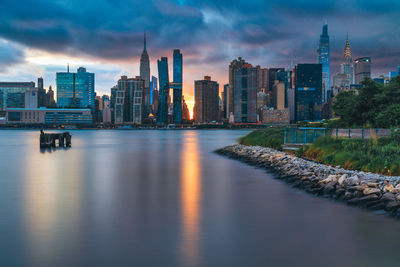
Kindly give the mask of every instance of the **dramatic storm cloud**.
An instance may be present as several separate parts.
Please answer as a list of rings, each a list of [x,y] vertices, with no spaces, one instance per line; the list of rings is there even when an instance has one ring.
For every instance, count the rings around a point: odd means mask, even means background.
[[[127,0],[112,1],[108,0],[0,0],[0,79],[14,79],[19,72],[19,79],[29,79],[39,75],[48,77],[46,84],[54,84],[55,71],[64,70],[67,62],[76,67],[83,65],[96,74],[96,89],[101,93],[109,93],[109,89],[121,74],[138,75],[140,55],[143,43],[143,31],[147,33],[152,75],[157,76],[156,59],[162,56],[168,56],[172,62],[172,49],[180,48],[184,56],[184,72],[185,94],[190,101],[193,94],[193,81],[209,74],[219,81],[221,86],[227,79],[227,66],[233,58],[241,56],[253,64],[268,67],[276,66],[289,67],[292,55],[295,63],[315,62],[318,40],[322,25],[328,21],[331,41],[331,60],[332,74],[338,71],[348,31],[353,57],[371,56],[373,60],[373,75],[384,74],[400,65],[400,0],[327,0],[323,1],[305,0],[300,1],[290,0],[203,1],[185,0],[174,1],[164,0],[141,1]]]

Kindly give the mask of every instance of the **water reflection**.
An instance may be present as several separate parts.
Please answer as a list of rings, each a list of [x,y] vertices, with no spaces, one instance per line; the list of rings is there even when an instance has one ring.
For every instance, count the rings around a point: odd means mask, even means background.
[[[182,230],[181,251],[182,255],[183,265],[186,266],[192,265],[198,263],[199,257],[199,231],[200,199],[201,194],[200,173],[201,166],[200,163],[198,147],[198,139],[197,132],[191,131],[187,131],[184,135],[183,139],[182,162],[186,163],[181,165],[181,196],[182,218],[183,227]]]
[[[71,244],[74,243],[79,236],[78,225],[80,218],[81,200],[82,160],[79,153],[72,153],[38,154],[38,150],[36,146],[32,145],[27,149],[22,161],[25,172],[24,187],[25,192],[24,196],[27,237],[27,242],[28,254],[30,254],[35,264],[40,265],[44,264],[43,259],[52,259],[63,256],[59,254],[69,253],[71,249],[75,250]]]

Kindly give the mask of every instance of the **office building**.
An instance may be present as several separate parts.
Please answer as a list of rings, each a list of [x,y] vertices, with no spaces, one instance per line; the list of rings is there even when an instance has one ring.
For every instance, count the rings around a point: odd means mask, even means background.
[[[160,124],[164,125],[168,124],[168,109],[169,87],[169,83],[168,62],[168,58],[166,57],[162,57],[161,60],[157,61],[158,65],[159,89],[159,95],[158,112],[157,123]]]
[[[240,68],[235,70],[233,75],[234,81],[234,119],[235,123],[256,123],[258,119],[257,118],[257,85],[258,68],[254,67],[250,64],[245,64]]]
[[[173,84],[171,84],[171,87],[173,91],[173,123],[176,124],[181,124],[182,118],[182,95],[183,67],[182,54],[179,49],[175,49],[173,53]]]
[[[355,60],[354,66],[355,80],[355,84],[361,84],[362,81],[366,78],[371,78],[371,58],[369,57],[363,57]]]
[[[322,74],[323,94],[323,102],[327,101],[328,92],[330,89],[330,49],[329,44],[328,25],[324,25],[323,28],[321,36],[320,34],[319,46],[317,50],[318,54],[318,63],[322,65]]]
[[[274,107],[276,109],[284,109],[285,107],[285,82],[281,81],[275,80],[273,87],[273,91]]]
[[[322,64],[298,64],[295,69],[295,121],[320,121],[322,114]]]
[[[158,79],[154,76],[151,77],[150,86],[150,105],[154,105],[154,91],[158,91]]]
[[[229,84],[225,84],[223,88],[222,97],[222,111],[223,109],[222,117],[223,119],[227,119],[227,115],[226,117],[227,111],[227,99],[229,87]]]
[[[111,106],[111,101],[108,99],[103,99],[103,103],[102,118],[102,122],[105,124],[111,124],[112,122],[111,115],[112,117]]]
[[[126,76],[121,76],[121,79],[118,80],[118,85],[116,101],[115,108],[115,123],[119,124],[124,123],[138,124],[142,123],[143,115],[143,101],[144,80],[139,76],[133,78],[129,78]]]
[[[190,119],[190,113],[187,105],[184,99],[184,96],[182,99],[182,120],[189,121]]]
[[[243,59],[240,57],[237,59],[235,59],[230,63],[229,68],[229,74],[228,72],[229,78],[229,87],[227,91],[226,102],[226,118],[228,118],[233,117],[234,109],[234,98],[235,100],[234,91],[235,83],[234,72],[238,69],[242,68],[243,64],[244,65],[248,63]]]
[[[215,121],[218,121],[219,111],[219,85],[216,81],[212,81],[210,76],[205,76],[203,80],[199,80],[195,81],[194,86],[195,95],[194,116],[194,121],[197,123],[207,123]]]
[[[36,124],[57,125],[80,124],[91,124],[93,120],[90,109],[67,109],[35,108],[7,108],[7,124]]]
[[[57,88],[57,106],[64,108],[90,108],[94,109],[95,101],[95,88],[94,90],[95,77],[94,73],[87,72],[85,68],[81,67],[77,69],[77,73],[65,72],[57,72],[56,76]]]
[[[152,101],[151,97],[150,80],[150,67],[149,56],[147,52],[146,41],[146,34],[144,34],[144,42],[143,51],[141,55],[140,62],[140,76],[144,81],[144,89],[143,94],[145,113],[145,117],[150,111],[150,106]]]
[[[34,82],[0,82],[0,111],[9,108],[37,107],[37,89]]]

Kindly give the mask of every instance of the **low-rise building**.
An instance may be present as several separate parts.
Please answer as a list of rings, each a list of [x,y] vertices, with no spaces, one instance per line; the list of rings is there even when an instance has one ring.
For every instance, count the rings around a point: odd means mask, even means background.
[[[284,109],[274,109],[265,107],[261,109],[261,122],[264,124],[290,124],[290,111],[288,108]]]
[[[6,124],[50,124],[54,125],[75,124],[91,124],[93,121],[91,111],[91,109],[69,109],[35,108],[26,109],[22,108],[10,108],[6,110]]]

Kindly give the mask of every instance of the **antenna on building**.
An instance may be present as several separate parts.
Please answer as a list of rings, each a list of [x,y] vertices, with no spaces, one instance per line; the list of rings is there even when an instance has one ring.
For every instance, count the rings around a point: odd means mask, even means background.
[[[293,52],[291,55],[291,61],[290,70],[293,70]]]

